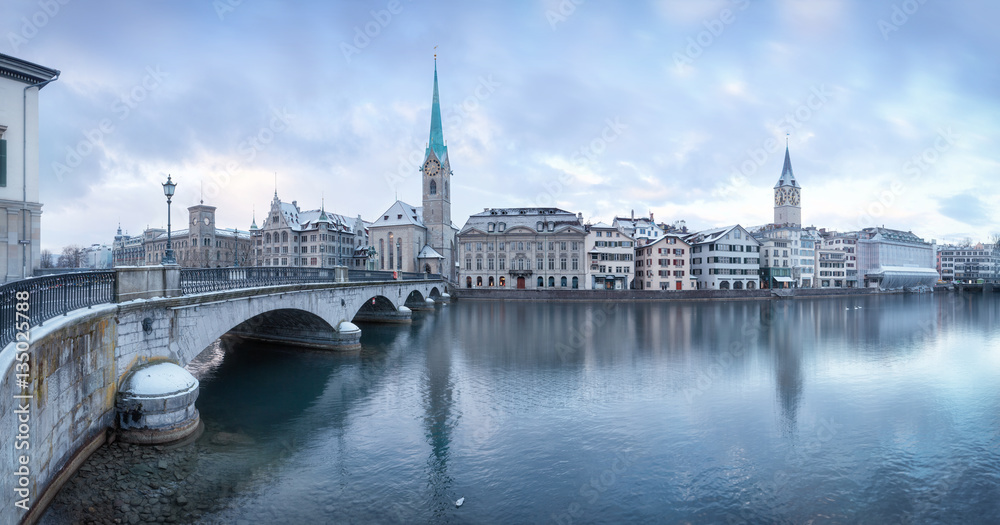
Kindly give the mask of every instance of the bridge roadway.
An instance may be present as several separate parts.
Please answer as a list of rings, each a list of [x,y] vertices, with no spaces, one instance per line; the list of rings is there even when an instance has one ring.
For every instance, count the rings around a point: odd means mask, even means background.
[[[11,341],[0,354],[0,437],[0,464],[5,472],[0,478],[0,525],[34,522],[60,487],[95,449],[107,441],[117,427],[116,406],[121,386],[135,369],[160,361],[184,366],[220,337],[228,333],[339,351],[351,351],[359,347],[360,332],[352,322],[357,319],[408,323],[410,308],[428,307],[428,300],[447,301],[446,282],[431,279],[398,281],[297,283],[186,294],[170,297],[170,279],[144,279],[145,295],[126,285],[119,272],[115,302],[76,310],[32,328],[27,360]],[[15,366],[25,361],[31,366],[27,389],[18,383]],[[28,475],[16,475],[26,456]],[[23,442],[25,448],[16,449],[14,444]],[[27,430],[23,438],[18,430]]]

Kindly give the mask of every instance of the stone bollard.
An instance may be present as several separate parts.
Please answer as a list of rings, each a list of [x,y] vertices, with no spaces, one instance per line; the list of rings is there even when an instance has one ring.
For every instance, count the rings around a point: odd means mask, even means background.
[[[199,390],[199,382],[188,371],[176,364],[167,362],[158,362],[141,366],[130,373],[123,382],[116,399],[116,416],[119,439],[125,442],[143,444],[159,444],[177,441],[189,436],[200,429],[200,417],[195,405]]]

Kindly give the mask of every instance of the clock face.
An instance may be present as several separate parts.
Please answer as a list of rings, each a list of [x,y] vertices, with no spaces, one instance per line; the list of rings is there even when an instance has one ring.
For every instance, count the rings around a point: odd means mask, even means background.
[[[797,206],[799,203],[799,196],[798,192],[793,192],[791,195],[791,204]]]
[[[440,165],[438,161],[434,159],[431,159],[425,164],[424,169],[425,173],[431,176],[438,174],[440,170]]]
[[[211,222],[209,217],[205,217],[203,220],[203,221],[206,226],[209,225],[210,225]]]

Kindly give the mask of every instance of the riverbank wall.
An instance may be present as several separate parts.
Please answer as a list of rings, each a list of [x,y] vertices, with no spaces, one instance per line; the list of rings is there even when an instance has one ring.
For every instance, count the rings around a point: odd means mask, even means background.
[[[822,289],[740,290],[691,290],[673,291],[651,290],[572,290],[550,289],[479,289],[457,288],[452,292],[453,299],[464,300],[522,301],[680,301],[715,300],[740,300],[783,299],[840,296],[855,296],[891,293],[900,292],[882,292],[873,288]]]

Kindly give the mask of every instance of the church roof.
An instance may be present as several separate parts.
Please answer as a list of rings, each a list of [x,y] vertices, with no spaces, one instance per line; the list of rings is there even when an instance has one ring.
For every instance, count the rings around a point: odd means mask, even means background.
[[[786,143],[786,149],[782,171],[780,178],[774,187],[776,188],[786,186],[799,187],[794,177],[794,176],[790,160],[789,151]]]
[[[371,223],[371,227],[396,226],[411,225],[420,227],[424,227],[424,223],[422,217],[422,208],[410,205],[402,201],[397,200],[393,205],[374,221]]]
[[[428,259],[432,258],[437,259],[444,259],[444,256],[442,255],[429,245],[425,245],[418,254],[417,259]]]

